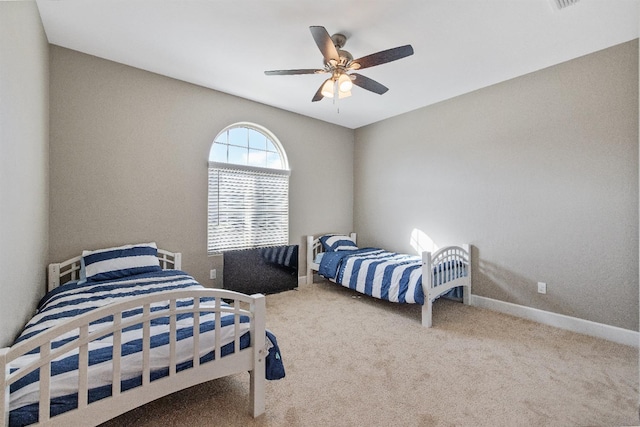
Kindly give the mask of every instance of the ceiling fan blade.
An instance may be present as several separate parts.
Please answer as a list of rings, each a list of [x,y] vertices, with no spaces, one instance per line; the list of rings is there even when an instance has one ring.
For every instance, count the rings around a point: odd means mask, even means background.
[[[321,92],[325,83],[324,81],[314,95],[312,99],[312,102],[314,102],[322,100],[324,96],[323,96]]]
[[[374,80],[362,75],[356,73],[352,73],[351,76],[356,77],[353,80],[353,84],[363,88],[370,91],[381,95],[388,91],[387,87]]]
[[[324,57],[325,63],[329,63],[330,60],[339,61],[339,55],[332,40],[330,36],[324,27],[320,26],[310,26],[310,30],[315,41],[317,45]]]
[[[351,69],[362,69],[394,61],[412,55],[414,52],[411,45],[406,45],[394,48],[393,48],[375,53],[352,61]],[[360,64],[358,66],[354,64]]]
[[[316,74],[325,73],[327,70],[319,69],[293,69],[289,70],[280,70],[264,71],[265,75],[290,75],[311,74]]]

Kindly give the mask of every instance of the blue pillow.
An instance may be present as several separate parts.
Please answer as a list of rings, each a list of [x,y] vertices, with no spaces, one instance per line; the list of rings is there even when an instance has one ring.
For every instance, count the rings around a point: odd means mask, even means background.
[[[326,252],[331,252],[345,250],[357,250],[358,248],[355,243],[350,237],[342,235],[326,235],[319,238]]]
[[[139,274],[162,271],[157,256],[157,245],[153,242],[144,244],[128,245],[92,251],[83,251],[82,260],[84,262],[86,279],[88,281],[94,281],[111,280]]]

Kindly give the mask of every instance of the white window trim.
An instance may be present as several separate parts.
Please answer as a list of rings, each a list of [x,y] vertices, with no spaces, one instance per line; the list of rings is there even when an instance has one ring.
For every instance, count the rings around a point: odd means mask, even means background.
[[[252,129],[264,134],[273,142],[277,149],[282,159],[283,167],[281,170],[290,170],[288,159],[285,151],[282,145],[276,136],[270,131],[264,127],[254,123],[248,122],[238,122],[225,127],[219,132],[214,139],[214,143],[218,136],[232,128],[243,127]],[[232,163],[224,163],[216,162],[227,166],[231,165],[248,167],[252,166],[234,164]],[[263,169],[268,169],[266,168],[260,168]]]

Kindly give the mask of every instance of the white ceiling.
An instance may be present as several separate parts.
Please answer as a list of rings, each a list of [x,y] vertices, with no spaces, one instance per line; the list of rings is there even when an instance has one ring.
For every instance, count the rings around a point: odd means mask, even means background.
[[[50,43],[238,96],[350,128],[356,128],[637,38],[639,27],[639,0],[583,0],[559,11],[550,0],[176,0],[37,0],[44,27]],[[386,94],[380,96],[355,86],[350,98],[339,100],[336,106],[330,98],[312,104],[310,100],[327,75],[265,76],[264,70],[307,68],[323,68],[322,57],[309,31],[311,25],[323,25],[330,34],[340,32],[348,37],[345,47],[355,58],[409,43],[416,51],[413,56],[360,71],[390,88]]]

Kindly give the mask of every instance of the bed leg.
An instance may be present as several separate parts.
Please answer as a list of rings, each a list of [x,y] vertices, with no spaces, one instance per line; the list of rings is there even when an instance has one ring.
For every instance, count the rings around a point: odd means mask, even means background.
[[[306,284],[309,285],[313,284],[313,271],[310,267],[314,259],[313,248],[313,244],[314,238],[312,235],[308,235],[306,241],[307,239],[306,267],[307,265],[306,272]]]
[[[429,328],[432,327],[432,308],[433,302],[428,298],[427,297],[424,304],[422,307],[422,326]]]
[[[468,285],[463,287],[463,303],[466,305],[472,305],[471,299],[472,283],[472,249],[470,244],[464,244],[463,248],[466,252],[468,257],[467,272],[467,281]]]
[[[250,410],[254,418],[260,416],[265,412],[266,358],[268,352],[266,348],[266,324],[266,300],[264,295],[257,294],[252,296],[255,298],[251,308],[254,314],[253,325],[254,329],[252,332],[251,340],[253,348],[253,368],[250,372]]]
[[[250,409],[251,413],[254,418],[262,415],[265,411],[265,388],[266,382],[264,370],[256,374],[256,370],[250,372]]]
[[[0,382],[0,404],[2,405],[0,408],[0,421],[4,427],[9,425],[9,420],[10,388],[4,384],[6,384],[6,379],[9,374],[9,368],[7,362],[7,353],[9,350],[9,348],[2,348],[0,351],[0,374],[2,375],[2,379]]]

